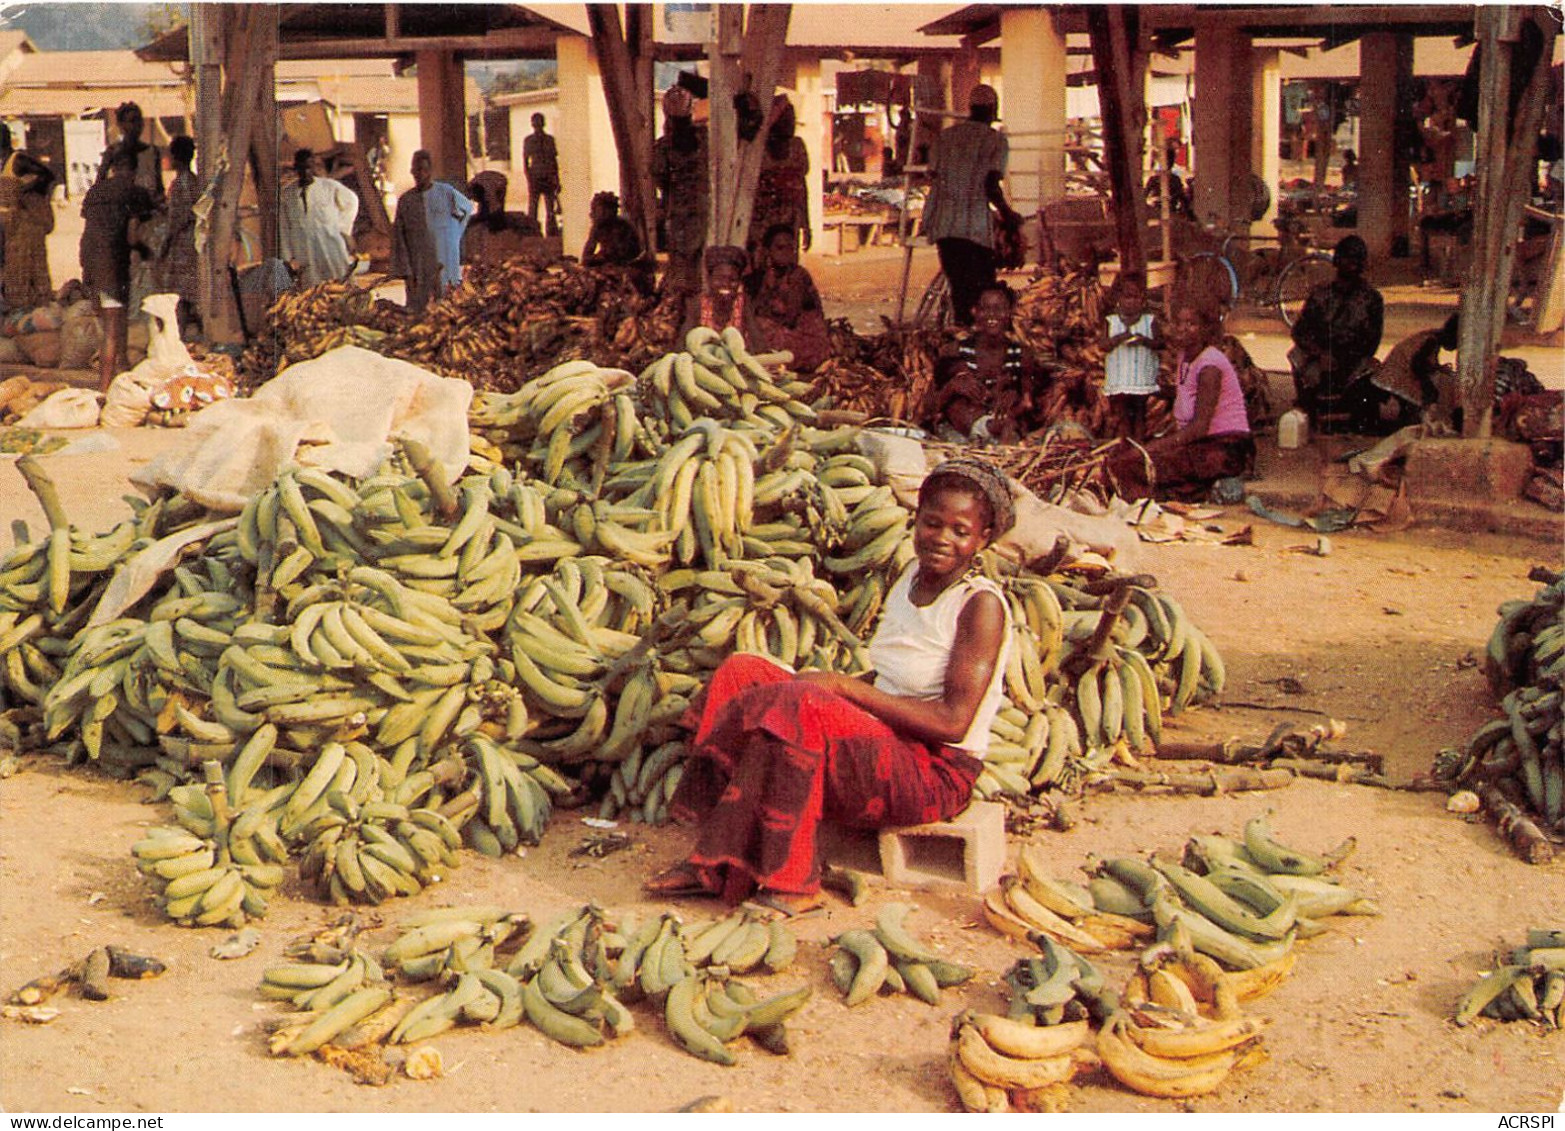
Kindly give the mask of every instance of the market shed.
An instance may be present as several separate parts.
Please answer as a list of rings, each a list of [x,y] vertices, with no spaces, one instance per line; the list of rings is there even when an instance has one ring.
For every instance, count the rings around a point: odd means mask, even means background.
[[[1358,228],[1376,258],[1388,257],[1395,243],[1408,236],[1406,175],[1393,160],[1398,98],[1417,74],[1449,74],[1455,64],[1453,43],[1471,43],[1476,9],[1473,5],[1147,5],[1135,6],[1141,37],[1135,49],[1143,66],[1174,71],[1185,65],[1193,84],[1191,139],[1196,167],[1196,215],[1234,228],[1249,223],[1251,173],[1274,185],[1277,180],[1281,84],[1286,75],[1312,76],[1321,70],[1344,72],[1350,59],[1361,105]],[[966,48],[1000,41],[1002,106],[1008,130],[1043,136],[1037,171],[1023,165],[1015,192],[1025,204],[1063,196],[1066,170],[1066,90],[1057,77],[1073,70],[1068,60],[1086,34],[1086,5],[975,5],[965,6],[923,27],[931,36],[959,35]]]
[[[468,154],[464,58],[551,58],[557,37],[573,33],[554,21],[519,6],[498,4],[419,5],[383,4],[192,5],[190,25],[168,32],[137,52],[146,61],[190,62],[195,84],[195,116],[198,151],[214,158],[202,173],[213,174],[226,165],[248,165],[255,179],[265,255],[276,249],[277,131],[255,125],[276,121],[275,74],[279,60],[388,58],[416,68],[420,147],[430,151],[437,176],[465,184]],[[239,336],[224,274],[227,264],[209,251],[204,253],[203,290],[209,330],[221,337]],[[225,179],[212,213],[209,249],[228,249],[237,222],[242,178]]]

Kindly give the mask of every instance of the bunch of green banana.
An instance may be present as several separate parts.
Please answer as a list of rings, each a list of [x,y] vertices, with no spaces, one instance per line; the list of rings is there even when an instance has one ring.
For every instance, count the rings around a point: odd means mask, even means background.
[[[354,948],[336,962],[283,961],[265,968],[259,988],[262,998],[289,1001],[302,1012],[281,1017],[268,1042],[273,1055],[301,1056],[315,1052],[328,1044],[350,1049],[378,1041],[393,1022],[408,1006],[408,1000],[396,996],[375,958]]]
[[[1003,976],[1009,1000],[1006,1016],[1012,1020],[1047,1027],[1084,1021],[1088,1019],[1105,1020],[1120,1004],[1119,994],[1107,986],[1104,975],[1093,963],[1070,947],[1039,933],[1033,941],[1040,952],[1038,956],[1018,959]]]
[[[465,737],[458,749],[470,768],[479,796],[479,810],[462,826],[462,837],[469,846],[487,856],[498,857],[522,844],[535,845],[540,842],[553,810],[553,798],[545,780],[559,793],[570,790],[564,779],[529,755],[511,752],[484,734],[476,732]]]
[[[416,912],[400,920],[400,934],[382,951],[381,960],[404,980],[417,982],[494,966],[496,950],[520,937],[529,937],[531,921],[528,915],[498,906],[463,905]]]
[[[1077,678],[1075,686],[1075,706],[1081,722],[1083,743],[1088,750],[1113,750],[1121,748],[1133,753],[1146,753],[1161,734],[1162,710],[1158,681],[1145,657],[1133,648],[1115,645],[1106,659],[1085,668]],[[1172,701],[1183,707],[1180,692],[1176,691]],[[1191,654],[1200,657],[1198,649]]]
[[[481,1025],[487,1029],[502,1030],[516,1026],[522,1020],[525,990],[521,983],[504,971],[490,967],[479,967],[445,975],[450,987],[422,999],[402,1014],[385,1038],[387,1044],[404,1044],[430,1039],[460,1024]]]
[[[1451,787],[1493,791],[1523,812],[1538,819],[1546,833],[1565,831],[1565,713],[1562,709],[1562,694],[1565,690],[1565,579],[1544,569],[1534,569],[1533,579],[1549,581],[1530,601],[1510,600],[1499,606],[1500,618],[1490,635],[1485,655],[1485,672],[1492,691],[1499,698],[1500,715],[1478,728],[1449,768],[1436,767],[1437,774],[1450,780]],[[1542,858],[1533,847],[1522,852],[1529,859]],[[1522,848],[1514,830],[1508,834]]]
[[[679,929],[686,960],[698,969],[705,966],[720,967],[735,975],[760,970],[769,974],[781,973],[791,966],[797,951],[797,939],[782,920],[761,918],[742,906],[725,916],[709,921],[681,925]]]
[[[674,739],[649,748],[642,744],[634,745],[624,760],[615,764],[599,808],[599,818],[614,819],[627,812],[631,820],[651,825],[661,825],[667,822],[669,804],[683,776],[687,747],[683,741]]]
[[[785,1022],[811,998],[811,988],[807,985],[760,1000],[748,986],[734,978],[710,973],[686,976],[668,990],[663,1009],[666,1027],[679,1046],[696,1057],[725,1066],[734,1066],[738,1061],[728,1044],[746,1035],[765,1050],[781,1056],[790,1052]]]
[[[1069,760],[1081,756],[1083,749],[1075,718],[1066,708],[1052,700],[1052,688],[1049,696],[1030,714],[1015,705],[1015,698],[1004,704],[991,723],[990,742],[984,757],[984,767],[975,783],[975,794],[986,800],[1007,795],[1022,798],[1061,782]]]
[[[273,863],[238,864],[217,841],[198,837],[182,828],[156,825],[131,846],[139,870],[157,886],[156,902],[166,915],[182,926],[239,926],[266,913],[269,894],[287,878],[283,866]]]
[[[1492,970],[1480,978],[1459,1000],[1454,1018],[1457,1025],[1466,1026],[1479,1016],[1491,1017],[1501,1021],[1532,1020],[1547,1028],[1559,1029],[1565,1026],[1565,928],[1529,928],[1525,944],[1516,948]]]
[[[784,355],[750,355],[739,332],[731,329],[721,333],[699,326],[686,334],[683,351],[661,357],[646,368],[637,380],[637,392],[642,404],[676,430],[703,416],[762,419],[778,427],[787,427],[792,420],[813,421],[816,415],[810,407],[795,398],[809,387],[802,383],[777,384],[766,366],[783,360]]]
[[[850,1008],[860,1004],[880,993],[904,992],[932,1005],[939,1005],[941,988],[966,983],[975,973],[971,967],[945,960],[912,937],[904,923],[912,906],[893,902],[880,909],[874,928],[852,928],[833,938],[835,948],[828,960],[829,974]]]
[[[946,1065],[963,1109],[970,1112],[1004,1112],[1016,1110],[1038,1110],[1027,1103],[1027,1094],[1060,1086],[1097,1067],[1099,1062],[1091,1046],[1092,1030],[1085,1020],[1044,1026],[1007,1016],[964,1011],[953,1018]]]
[[[454,825],[438,811],[382,800],[355,801],[347,793],[334,789],[327,793],[328,811],[304,824],[297,839],[304,845],[299,855],[299,875],[320,896],[339,906],[354,903],[378,904],[392,897],[415,895],[457,865],[460,837]]]

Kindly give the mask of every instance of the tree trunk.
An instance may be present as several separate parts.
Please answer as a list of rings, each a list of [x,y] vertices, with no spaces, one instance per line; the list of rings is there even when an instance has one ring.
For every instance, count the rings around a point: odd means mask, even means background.
[[[267,21],[275,27],[277,9],[265,5],[225,7],[226,31],[223,42],[225,80],[222,101],[222,141],[209,172],[220,177],[203,268],[210,278],[213,311],[204,313],[207,334],[216,342],[239,342],[243,336],[228,275],[232,243],[238,223],[238,207],[244,181],[262,76],[270,71],[271,62],[262,49],[267,38],[262,29]]]
[[[641,236],[643,247],[652,247],[651,226],[655,211],[655,190],[650,176],[653,141],[652,112],[651,26],[648,13],[637,5],[628,5],[623,29],[616,4],[593,3],[586,5],[595,50],[599,63],[619,160],[621,210]]]
[[[1477,190],[1474,212],[1473,266],[1462,292],[1458,367],[1464,407],[1463,434],[1472,439],[1491,435],[1495,361],[1501,335],[1523,209],[1530,198],[1529,182],[1547,90],[1556,31],[1551,16],[1535,17],[1533,9],[1517,9],[1507,6],[1480,6],[1476,18],[1480,55]],[[1513,53],[1522,21],[1531,20],[1544,41],[1539,58],[1528,75],[1513,75]],[[1512,82],[1526,83],[1514,115],[1509,113]]]
[[[747,19],[740,5],[720,5],[718,11],[718,40],[710,46],[711,78],[709,149],[711,156],[711,209],[708,233],[708,245],[745,245],[753,209],[754,195],[766,139],[764,126],[753,140],[743,143],[737,138],[734,96],[747,88],[757,97],[764,113],[768,112],[781,68],[792,5],[768,3],[749,6]]]
[[[1135,50],[1139,26],[1139,13],[1126,5],[1094,5],[1087,8],[1088,30],[1099,89],[1106,160],[1111,185],[1120,271],[1144,271],[1146,263],[1144,240],[1147,213],[1139,181],[1143,160],[1143,133],[1146,117],[1142,77],[1145,56]]]

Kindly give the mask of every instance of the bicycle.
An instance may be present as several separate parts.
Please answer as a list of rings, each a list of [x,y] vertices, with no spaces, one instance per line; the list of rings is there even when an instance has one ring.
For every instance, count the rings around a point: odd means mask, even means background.
[[[1279,235],[1273,237],[1230,234],[1224,239],[1220,254],[1233,269],[1234,278],[1243,297],[1258,306],[1270,309],[1290,328],[1295,324],[1311,291],[1336,277],[1331,254],[1311,247],[1308,235],[1299,231],[1296,225],[1283,221],[1277,223]]]
[[[953,321],[953,311],[951,303],[949,283],[943,271],[937,272],[921,296],[913,318],[913,325],[920,329],[946,329]]]

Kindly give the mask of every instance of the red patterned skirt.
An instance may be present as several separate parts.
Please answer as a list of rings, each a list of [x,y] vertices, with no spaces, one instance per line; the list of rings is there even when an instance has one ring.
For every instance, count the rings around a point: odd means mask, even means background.
[[[946,820],[965,809],[982,763],[963,750],[909,740],[863,709],[755,655],[733,655],[722,664],[683,720],[693,731],[690,757],[671,805],[677,819],[701,823],[696,847],[689,858],[713,889],[735,902],[760,888],[794,895],[819,891],[818,826],[823,819],[854,827],[879,828]]]

